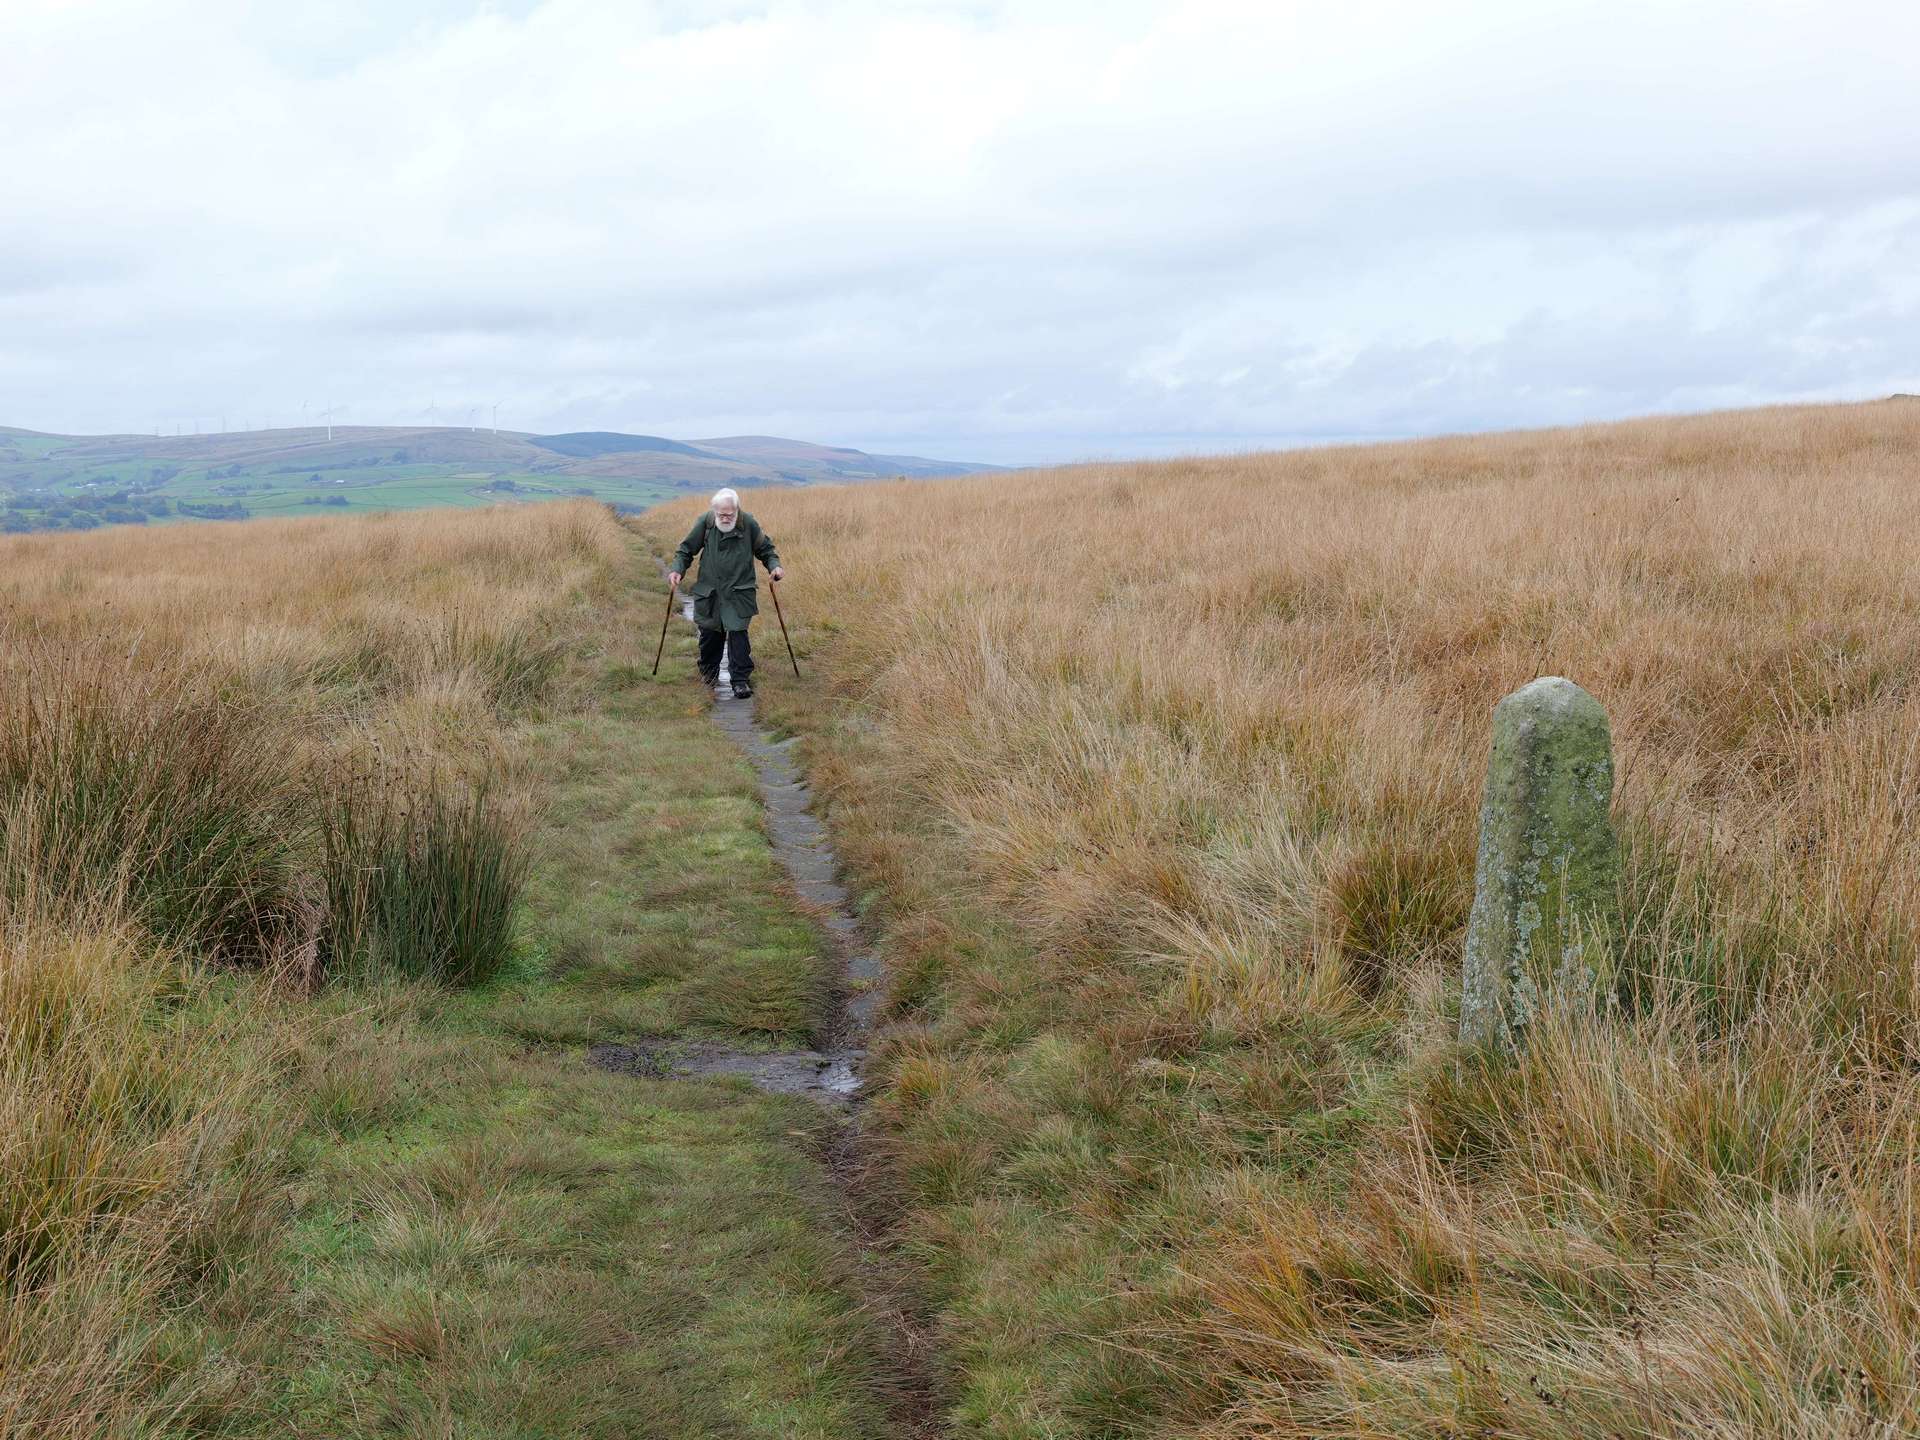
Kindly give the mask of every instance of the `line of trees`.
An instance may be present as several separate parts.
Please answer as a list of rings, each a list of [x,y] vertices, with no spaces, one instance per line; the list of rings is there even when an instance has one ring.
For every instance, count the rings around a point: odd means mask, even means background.
[[[40,493],[9,496],[0,508],[0,532],[13,534],[61,530],[83,531],[113,524],[146,524],[150,519],[175,515],[207,519],[235,520],[248,518],[250,512],[240,503],[178,501],[123,490],[108,493],[76,496]]]

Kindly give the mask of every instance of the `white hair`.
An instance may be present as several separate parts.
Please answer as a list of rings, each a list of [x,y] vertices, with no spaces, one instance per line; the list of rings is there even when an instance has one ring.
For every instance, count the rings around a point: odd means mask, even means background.
[[[738,493],[733,488],[721,488],[711,497],[710,505],[716,508],[723,502],[731,502],[737,507],[739,503]]]

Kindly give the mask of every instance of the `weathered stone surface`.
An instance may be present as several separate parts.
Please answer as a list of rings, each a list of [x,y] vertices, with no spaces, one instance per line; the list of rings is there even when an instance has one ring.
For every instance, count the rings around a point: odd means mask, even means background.
[[[1610,727],[1604,710],[1592,696],[1568,679],[1546,676],[1507,696],[1495,710],[1493,740],[1481,811],[1474,900],[1466,939],[1460,1035],[1466,1043],[1515,1049],[1548,997],[1584,993],[1610,974],[1610,952],[1618,931],[1619,847],[1609,814],[1613,779]]]

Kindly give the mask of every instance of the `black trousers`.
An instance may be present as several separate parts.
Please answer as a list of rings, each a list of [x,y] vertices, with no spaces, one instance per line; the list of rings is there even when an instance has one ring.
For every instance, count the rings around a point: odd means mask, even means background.
[[[735,682],[746,679],[754,669],[749,634],[746,630],[725,632],[701,628],[699,632],[699,669],[705,677],[717,675],[724,647],[726,654],[730,679]]]

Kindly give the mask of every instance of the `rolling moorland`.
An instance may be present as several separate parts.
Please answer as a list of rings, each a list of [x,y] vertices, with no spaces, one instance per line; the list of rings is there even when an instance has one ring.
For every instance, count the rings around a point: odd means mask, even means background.
[[[766,436],[732,436],[688,443],[652,436],[595,431],[546,436],[451,427],[335,427],[330,435],[324,427],[184,436],[60,436],[0,427],[0,533],[93,529],[105,524],[145,524],[184,519],[222,519],[534,502],[564,497],[594,498],[628,513],[691,490],[705,496],[723,485],[763,487],[905,477],[928,478],[989,471],[997,467],[864,452]]]
[[[787,614],[805,619],[817,683],[762,686],[761,713],[796,732],[883,947],[893,1025],[871,1058],[869,1127],[884,1137],[909,1248],[922,1257],[954,1434],[997,1437],[1876,1436],[1920,1434],[1920,531],[1920,402],[1907,399],[1412,443],[749,497],[788,564]],[[1456,1046],[1459,974],[1492,705],[1539,674],[1572,676],[1610,711],[1626,869],[1618,991],[1544,1029],[1514,1063]],[[642,521],[664,547],[692,506]]]
[[[807,678],[765,667],[756,706],[798,745],[888,974],[856,1155],[822,1110],[731,1081],[603,1074],[585,1063],[592,1041],[673,1035],[776,1050],[813,1039],[826,987],[817,921],[776,877],[749,773],[709,723],[678,625],[659,681],[648,678],[665,555],[700,504],[690,496],[625,523],[591,504],[0,539],[0,1129],[1,1430],[29,1435],[908,1435],[1015,1437],[1906,1436],[1920,1427],[1920,563],[1920,403],[1882,401],[1391,445],[749,494],[790,572],[781,592]],[[1541,673],[1577,679],[1612,715],[1625,872],[1616,990],[1553,1015],[1511,1061],[1457,1045],[1458,977],[1491,706]],[[907,1398],[870,1276],[887,1268],[930,1344],[931,1393]],[[837,1188],[851,1174],[885,1226],[878,1250]]]

